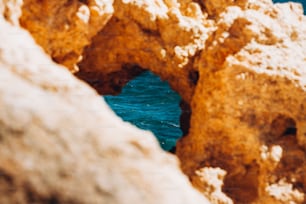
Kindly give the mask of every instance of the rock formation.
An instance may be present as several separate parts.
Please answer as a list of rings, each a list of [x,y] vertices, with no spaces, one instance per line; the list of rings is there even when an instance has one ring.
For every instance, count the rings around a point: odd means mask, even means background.
[[[76,75],[87,81],[102,93],[118,92],[123,85],[143,69],[149,69],[169,82],[172,87],[182,96],[185,102],[190,104],[192,114],[190,123],[189,134],[180,141],[176,149],[184,171],[199,189],[204,189],[203,185],[198,185],[200,177],[196,172],[206,167],[220,167],[227,172],[224,182],[223,191],[238,203],[257,202],[261,203],[286,202],[293,201],[299,203],[303,202],[305,189],[304,165],[305,155],[306,77],[305,66],[306,62],[305,19],[300,5],[292,3],[275,5],[270,1],[242,1],[200,1],[199,4],[189,1],[172,2],[150,1],[115,1],[113,17],[99,34],[93,38],[91,45],[85,49],[84,59],[80,64],[80,72]],[[293,187],[286,194],[287,198],[278,198],[270,189],[274,185],[274,191],[281,190],[277,183],[284,180]]]
[[[179,4],[175,1],[115,1],[114,6],[115,13],[104,29],[100,31],[98,35],[93,38],[91,45],[86,48],[84,52],[84,59],[79,63],[80,71],[77,75],[88,82],[102,94],[118,93],[127,81],[140,73],[139,67],[150,70],[168,82],[186,101],[190,101],[198,78],[198,71],[193,69],[193,60],[200,50],[204,48],[205,41],[214,28],[211,21],[206,21],[199,5],[193,2],[186,3],[183,13]]]
[[[193,180],[198,180],[196,172],[206,166],[219,167],[226,170],[223,191],[238,203],[287,203],[291,202],[303,203],[306,188],[305,175],[306,165],[305,161],[306,117],[306,57],[306,20],[303,12],[298,5],[290,3],[277,5],[268,2],[260,5],[251,4],[246,8],[234,6],[229,7],[218,15],[217,29],[207,41],[204,49],[196,65],[199,71],[199,79],[191,103],[192,114],[190,124],[189,135],[181,140],[176,149],[184,170]],[[292,189],[282,193],[285,198],[276,197],[271,190],[271,186],[275,186],[274,191],[281,191],[280,180],[292,185]]]
[[[161,150],[153,135],[124,122],[113,113],[98,94],[87,85],[77,79],[62,66],[56,65],[51,60],[35,42],[27,32],[16,26],[9,25],[0,14],[0,38],[4,43],[0,43],[0,204],[21,203],[98,203],[119,204],[142,203],[182,203],[209,203],[199,192],[193,189],[186,176],[180,171],[177,159],[173,156]]]
[[[19,199],[30,202],[46,202],[55,200],[61,202],[152,203],[206,203],[205,199],[192,189],[176,167],[175,159],[160,151],[151,135],[122,122],[113,115],[95,93],[64,70],[50,61],[26,34],[18,28],[18,15],[21,14],[20,25],[29,30],[36,41],[55,62],[65,65],[71,71],[79,70],[76,75],[87,82],[101,94],[118,93],[125,83],[145,70],[150,70],[168,82],[183,98],[181,107],[186,109],[186,117],[182,118],[185,135],[177,144],[176,153],[181,162],[181,168],[197,188],[214,203],[304,203],[306,188],[306,159],[306,19],[300,5],[295,3],[274,4],[269,0],[240,0],[236,1],[214,0],[163,0],[67,1],[24,0],[21,8],[22,1],[6,0],[0,7],[5,19],[16,28],[1,20],[1,39],[11,43],[0,45],[1,78],[0,83],[0,131],[0,167],[4,189],[11,194],[0,199]],[[10,36],[27,36],[14,42]],[[37,54],[28,54],[27,49]]]
[[[66,66],[72,71],[76,71],[79,69],[76,65],[82,58],[81,54],[85,46],[88,45],[94,35],[104,26],[111,16],[113,12],[112,0],[88,0],[84,1],[59,0],[55,1],[39,0],[23,0],[22,14],[20,21],[22,26],[31,32],[37,43],[42,46],[47,53],[51,56],[53,60]]]

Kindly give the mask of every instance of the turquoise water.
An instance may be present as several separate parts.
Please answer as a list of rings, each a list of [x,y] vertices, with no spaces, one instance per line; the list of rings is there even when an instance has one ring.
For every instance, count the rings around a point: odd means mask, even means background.
[[[169,84],[150,72],[147,71],[129,82],[123,89],[121,94],[117,96],[104,96],[105,100],[112,108],[123,120],[128,121],[142,129],[150,130],[154,133],[163,149],[169,150],[176,144],[176,140],[181,137],[182,133],[179,124],[179,118],[181,113],[179,105],[180,100],[180,96],[169,87]]]
[[[128,83],[123,89],[122,93],[117,96],[105,96],[105,100],[120,117],[124,120],[132,123],[142,129],[151,130],[155,135],[159,141],[163,149],[170,150],[176,143],[177,139],[181,137],[182,133],[179,126],[179,119],[181,112],[179,106],[180,96],[169,87],[168,83],[160,80],[161,79],[150,72],[146,72]],[[304,1],[300,1],[306,9],[306,0]],[[279,0],[273,2],[287,2],[285,1]]]
[[[304,9],[304,16],[306,13],[306,8],[305,10],[306,6],[306,0],[291,0],[291,2],[297,2],[302,4]],[[273,0],[274,3],[281,3],[288,2],[288,0]]]

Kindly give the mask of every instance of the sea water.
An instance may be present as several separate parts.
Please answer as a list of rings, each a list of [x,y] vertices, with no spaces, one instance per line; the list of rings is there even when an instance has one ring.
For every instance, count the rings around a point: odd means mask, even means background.
[[[177,139],[181,137],[182,135],[179,124],[180,110],[179,106],[180,96],[169,87],[169,84],[150,72],[148,70],[128,83],[123,89],[121,94],[117,96],[106,96],[104,97],[106,101],[116,113],[119,116],[124,120],[130,122],[138,127],[142,129],[149,130],[153,132],[159,141],[162,148],[168,150],[175,146]],[[306,5],[306,0],[299,1],[295,1],[303,4],[305,15]],[[284,0],[273,1],[276,2],[288,2]]]
[[[306,0],[291,0],[290,2],[296,2],[302,4],[304,9],[304,16],[306,14],[305,9],[306,11]],[[273,0],[274,3],[282,3],[289,2],[288,0]]]
[[[114,96],[104,96],[106,101],[116,113],[119,116],[124,120],[130,122],[140,128],[143,129],[152,131],[157,138],[162,148],[166,150],[169,150],[175,146],[176,140],[182,136],[179,124],[179,119],[181,112],[179,105],[180,101],[180,97],[176,92],[172,90],[167,82],[163,81],[157,76],[150,71],[146,71],[139,76],[127,83],[120,95]]]

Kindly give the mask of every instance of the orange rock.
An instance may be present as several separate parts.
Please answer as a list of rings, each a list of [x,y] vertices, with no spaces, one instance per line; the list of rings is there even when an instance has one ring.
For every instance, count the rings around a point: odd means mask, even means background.
[[[304,203],[306,188],[305,164],[306,126],[306,20],[300,5],[295,3],[274,4],[269,0],[240,0],[236,1],[214,0],[165,0],[67,1],[24,0],[20,24],[31,33],[39,45],[57,62],[67,66],[73,72],[77,63],[81,70],[76,75],[87,82],[102,94],[117,93],[131,79],[145,70],[150,70],[168,82],[183,98],[181,105],[186,110],[182,118],[184,131],[187,135],[179,141],[176,150],[182,169],[196,187],[214,203]],[[62,202],[78,201],[87,203],[96,199],[101,202],[114,203],[197,203],[206,202],[192,189],[176,167],[175,159],[161,152],[151,135],[126,124],[116,118],[94,92],[48,60],[27,36],[24,42],[11,40],[6,32],[18,29],[3,23],[3,19],[18,27],[22,1],[6,0],[0,3],[2,40],[10,42],[9,46],[0,45],[1,80],[0,85],[0,132],[0,169],[2,176],[0,192],[8,193],[11,186],[17,189],[13,195],[0,197],[2,202],[35,202],[57,199]],[[39,54],[30,55],[28,49],[34,52]]]
[[[51,56],[53,60],[68,67],[72,71],[74,72],[78,70],[77,64],[82,58],[81,54],[83,50],[83,48],[91,42],[91,38],[104,26],[112,15],[113,11],[112,5],[113,1],[101,0],[78,1],[64,0],[57,1],[39,0],[24,0],[22,11],[22,15],[20,19],[20,24],[32,34],[38,44],[42,46],[47,53]]]
[[[273,5],[256,9],[243,9],[233,6],[226,9],[219,17],[217,24],[218,29],[207,42],[198,63],[199,79],[191,104],[192,113],[189,134],[180,141],[176,149],[184,170],[192,179],[196,180],[196,171],[207,166],[220,167],[227,171],[224,183],[223,190],[238,203],[249,203],[254,202],[265,203],[283,203],[276,197],[273,202],[270,200],[271,192],[267,192],[267,187],[273,185],[284,178],[290,184],[297,186],[297,198],[292,198],[292,202],[303,203],[305,190],[303,176],[306,167],[304,163],[305,159],[306,111],[306,74],[305,70],[306,60],[306,20],[301,9],[295,4],[289,4]],[[280,143],[287,136],[291,134],[296,142],[290,147],[295,150],[288,150],[289,141]],[[262,147],[267,147],[268,156],[263,156]],[[281,166],[283,162],[291,164]],[[291,151],[304,152],[296,154]],[[285,166],[291,165],[291,170]]]
[[[198,78],[197,70],[193,70],[193,61],[200,50],[204,47],[205,41],[214,28],[202,13],[199,5],[194,3],[189,3],[188,8],[190,11],[189,16],[182,13],[179,6],[175,1],[171,2],[155,1],[145,0],[147,1],[116,1],[114,5],[115,12],[112,18],[102,31],[98,35],[94,37],[91,45],[84,50],[84,58],[80,64],[80,71],[76,75],[88,82],[103,94],[118,93],[127,81],[136,76],[143,70],[150,70],[169,82],[172,88],[178,92],[186,101],[190,101],[195,86]]]
[[[208,184],[195,173],[206,167],[220,167],[227,172],[223,185],[218,186],[237,203],[278,203],[284,201],[267,190],[286,175],[288,182],[298,187],[298,193],[288,194],[296,203],[304,202],[299,196],[305,192],[303,171],[305,164],[297,171],[291,171],[298,166],[296,161],[290,171],[280,165],[296,160],[288,159],[288,155],[294,155],[297,161],[305,161],[304,154],[288,152],[285,145],[279,145],[279,140],[286,136],[287,132],[295,134],[296,142],[293,146],[297,152],[304,152],[305,142],[305,77],[305,18],[299,4],[291,3],[274,5],[270,0],[254,1],[201,1],[197,4],[186,0],[179,3],[175,1],[116,1],[114,5],[115,11],[113,17],[102,31],[93,39],[92,44],[84,51],[84,58],[80,65],[80,72],[76,75],[88,82],[101,93],[118,93],[125,83],[143,70],[149,69],[168,82],[182,97],[186,104],[191,104],[191,119],[189,133],[178,144],[176,151],[181,161],[183,170],[197,187],[207,195]],[[220,193],[220,199],[211,197],[211,201],[218,203],[225,199]],[[201,180],[205,184],[198,184]],[[293,199],[292,195],[298,196]]]
[[[143,203],[153,204],[184,203],[210,203],[200,193],[193,189],[187,178],[180,170],[176,157],[162,151],[153,135],[124,122],[113,113],[100,96],[90,87],[76,78],[62,66],[53,63],[27,32],[4,21],[1,16],[0,21],[0,38],[4,43],[0,43],[0,203],[97,203],[120,204]]]

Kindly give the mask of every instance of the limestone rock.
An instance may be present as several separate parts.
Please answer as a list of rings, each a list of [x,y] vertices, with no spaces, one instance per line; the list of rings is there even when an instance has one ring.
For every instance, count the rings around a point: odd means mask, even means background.
[[[154,204],[185,203],[209,203],[200,193],[193,189],[188,180],[179,169],[177,159],[173,156],[162,151],[153,135],[146,131],[140,130],[118,118],[107,106],[101,97],[93,90],[84,83],[77,79],[63,67],[55,64],[35,43],[28,33],[20,28],[12,26],[0,18],[0,38],[4,43],[0,43],[0,203],[101,203],[116,204],[149,203]]]
[[[23,3],[23,0],[2,0],[0,3],[0,18],[5,18],[6,21],[14,25],[19,25],[19,17],[21,16],[22,10],[21,12],[21,7]]]
[[[220,167],[226,171],[223,189],[236,203],[286,203],[290,202],[303,203],[306,186],[305,180],[306,114],[306,19],[299,5],[293,3],[273,5],[268,3],[260,7],[250,4],[248,10],[235,6],[227,7],[219,16],[215,33],[209,38],[198,62],[199,78],[191,104],[192,112],[189,135],[181,140],[176,149],[184,170],[193,180],[197,180],[196,171],[206,166]],[[293,185],[292,192],[287,192],[291,198],[285,202],[267,190],[271,186],[278,186],[280,180],[284,180],[289,185]]]
[[[76,71],[79,69],[76,65],[82,58],[81,54],[84,47],[90,43],[92,37],[104,26],[111,16],[113,12],[112,0],[90,0],[86,1],[78,0],[74,1],[68,0],[59,0],[55,1],[43,0],[24,0],[20,22],[24,28],[31,32],[37,43],[42,46],[47,53],[51,56],[53,60],[68,67],[72,71]]]
[[[182,96],[186,104],[191,104],[191,121],[188,135],[181,140],[176,149],[184,171],[198,188],[207,194],[208,182],[199,183],[203,177],[199,178],[196,172],[206,167],[219,167],[227,172],[223,185],[218,186],[237,203],[283,203],[285,199],[276,197],[269,189],[277,189],[279,181],[283,179],[294,187],[287,197],[289,202],[303,203],[306,185],[304,173],[305,169],[305,89],[305,44],[305,17],[299,4],[291,3],[274,5],[271,0],[251,1],[201,1],[195,2],[187,1],[116,1],[114,5],[115,11],[113,17],[102,31],[94,38],[92,44],[84,51],[84,59],[80,64],[80,71],[77,75],[89,83],[102,93],[118,92],[125,83],[145,69],[149,69],[169,82],[173,88]],[[226,200],[221,197],[214,200]]]
[[[201,169],[200,169],[195,172],[197,176],[193,182],[197,187],[201,189],[204,194],[213,202],[211,203],[226,204],[233,204],[233,202],[227,195],[222,192],[222,186],[224,185],[223,180],[226,173],[225,171],[219,168],[205,167]]]
[[[145,70],[150,70],[168,82],[183,98],[181,105],[186,110],[183,119],[185,137],[179,141],[176,150],[183,170],[196,187],[214,203],[304,203],[306,188],[306,138],[306,20],[300,5],[295,3],[274,4],[269,0],[229,0],[165,0],[67,1],[24,0],[20,24],[31,32],[35,39],[55,61],[67,66],[71,69],[80,60],[77,76],[86,81],[101,93],[119,93],[124,84]],[[114,116],[95,93],[64,70],[53,64],[41,53],[28,36],[21,42],[24,33],[2,22],[0,31],[2,40],[11,44],[0,44],[0,94],[0,153],[1,187],[7,196],[0,196],[4,202],[52,202],[58,198],[60,202],[151,203],[205,203],[206,201],[195,192],[177,168],[177,162],[173,157],[161,152],[151,135],[124,123]],[[0,2],[0,10],[11,24],[17,25],[21,1],[7,0]],[[209,175],[215,175],[212,183]],[[38,55],[29,54],[29,49]]]
[[[177,1],[146,0],[142,1],[123,1],[119,0],[114,3],[115,12],[112,18],[105,27],[98,35],[94,37],[91,45],[84,50],[84,58],[80,64],[80,72],[77,73],[78,76],[88,82],[102,94],[118,93],[127,81],[136,76],[142,71],[138,68],[147,69],[152,71],[163,79],[168,81],[172,88],[178,92],[186,101],[190,101],[196,83],[198,78],[198,71],[193,69],[193,61],[198,52],[205,46],[205,41],[214,28],[211,21],[207,20],[199,5],[192,2],[186,3],[184,13]]]

